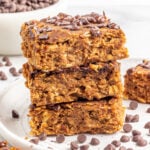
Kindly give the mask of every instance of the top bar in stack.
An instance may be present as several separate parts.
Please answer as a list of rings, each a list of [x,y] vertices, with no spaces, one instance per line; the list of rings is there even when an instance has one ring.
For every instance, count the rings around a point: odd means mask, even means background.
[[[22,27],[21,34],[23,40],[22,45],[23,53],[28,59],[30,64],[31,64],[40,70],[47,70],[49,71],[58,70],[62,68],[69,68],[75,66],[83,66],[87,64],[101,61],[104,62],[112,61],[128,57],[128,52],[124,45],[126,40],[123,32],[120,27],[113,23],[106,17],[104,13],[101,15],[94,13],[89,14],[80,16],[78,15],[74,17],[63,13],[59,13],[56,17],[50,17],[43,19],[39,21],[33,20],[24,24]]]

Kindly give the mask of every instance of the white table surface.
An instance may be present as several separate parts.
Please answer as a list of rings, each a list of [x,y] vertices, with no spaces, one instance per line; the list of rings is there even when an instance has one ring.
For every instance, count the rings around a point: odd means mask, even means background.
[[[121,4],[120,5],[120,1],[116,1],[112,0],[113,1],[107,1],[97,0],[91,1],[93,0],[79,0],[73,1],[67,0],[68,4],[68,8],[67,8],[66,12],[74,14],[84,13],[93,11],[100,12],[100,13],[104,10],[112,19],[113,20],[121,25],[125,32],[127,37],[127,46],[129,49],[130,57],[135,58],[150,58],[150,5],[146,5],[145,6],[146,2],[148,4],[150,2],[148,1],[139,0],[135,2],[136,1],[123,0]],[[6,81],[0,81],[0,94],[14,81],[20,77],[12,77],[12,76],[9,72],[9,67],[0,67],[0,71],[5,71],[7,76],[8,76],[8,80]],[[20,56],[11,56],[10,59],[15,67],[19,69],[25,61],[26,61],[24,57]],[[2,56],[0,56],[0,63],[2,60]],[[138,5],[141,4],[143,5]]]

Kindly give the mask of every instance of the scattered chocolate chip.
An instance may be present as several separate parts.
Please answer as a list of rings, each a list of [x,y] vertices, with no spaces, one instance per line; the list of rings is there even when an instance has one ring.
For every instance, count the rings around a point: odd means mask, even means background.
[[[131,101],[129,105],[129,107],[132,111],[133,110],[137,109],[138,105],[138,103],[134,101]]]
[[[133,148],[127,148],[127,150],[133,150]]]
[[[4,56],[2,59],[2,61],[6,61],[5,62],[9,61],[9,57],[8,56]]]
[[[30,11],[38,9],[47,7],[52,5],[56,3],[59,0],[29,0],[31,1],[27,0],[0,0],[0,13],[12,13],[21,12]]]
[[[88,150],[89,149],[89,145],[85,144],[87,145],[84,145],[80,146],[80,150]]]
[[[56,138],[56,142],[59,143],[63,143],[65,140],[65,136],[61,134],[59,135],[57,135]]]
[[[141,139],[137,141],[137,145],[141,147],[143,147],[147,145],[147,140],[141,138]]]
[[[11,66],[13,64],[9,61],[6,61],[5,66]]]
[[[11,67],[9,70],[10,73],[12,73],[17,70],[16,69],[15,67]]]
[[[132,122],[139,122],[139,115],[137,114],[135,115],[134,115],[131,121]]]
[[[4,64],[0,62],[0,67],[4,66],[2,65]]]
[[[127,150],[125,146],[122,146],[118,149],[121,150]]]
[[[100,143],[99,139],[95,138],[92,138],[90,144],[95,146],[100,144]]]
[[[106,150],[115,150],[116,149],[114,145],[110,144],[109,144],[103,149]]]
[[[7,78],[6,74],[2,71],[0,71],[0,80],[7,80]]]
[[[149,113],[150,113],[150,108],[148,108],[146,112]]]
[[[77,143],[77,142],[74,141],[70,143],[70,146],[71,150],[77,150],[79,147]]]
[[[21,75],[17,72],[15,67],[11,67],[9,70],[10,73],[14,76],[18,76]]]
[[[31,143],[38,144],[39,142],[39,138],[34,138],[30,140]]]
[[[133,135],[132,141],[137,142],[142,138],[141,135],[135,135],[134,137]]]
[[[17,119],[19,118],[19,114],[16,110],[12,110],[12,118]]]
[[[79,143],[84,143],[85,142],[87,138],[85,134],[82,134],[78,135],[77,139]]]
[[[48,34],[43,34],[39,35],[39,40],[47,40],[49,38]]]
[[[146,123],[144,127],[144,128],[149,129],[150,129],[150,121]]]
[[[129,133],[127,132],[131,132],[132,128],[133,127],[129,124],[124,124],[123,128],[124,132]]]
[[[126,122],[131,122],[131,121],[133,117],[132,115],[128,114],[126,114],[125,121]]]
[[[40,141],[45,141],[47,139],[47,135],[43,132],[44,133],[41,133],[38,137]]]
[[[112,143],[115,147],[119,147],[121,144],[121,142],[117,140],[116,140],[112,141],[111,145]]]
[[[120,139],[120,141],[126,143],[124,142],[129,142],[130,141],[130,137],[125,135],[123,135]]]
[[[132,133],[133,136],[137,135],[141,135],[141,132],[137,130],[133,130]]]
[[[134,115],[132,115],[126,114],[125,121],[126,122],[138,122],[139,120],[139,115],[138,114]]]

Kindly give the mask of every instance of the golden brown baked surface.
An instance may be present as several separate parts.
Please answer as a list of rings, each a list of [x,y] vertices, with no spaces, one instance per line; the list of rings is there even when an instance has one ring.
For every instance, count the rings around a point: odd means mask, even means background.
[[[121,129],[122,125],[123,125],[124,115],[124,109],[122,106],[122,100],[118,98],[111,98],[109,97],[100,101],[81,101],[54,105],[54,106],[50,105],[38,107],[33,106],[30,109],[29,115],[31,119],[30,122],[31,130],[31,134],[34,135],[39,135],[39,134],[44,132],[48,135],[55,135],[59,134],[72,135],[79,133],[90,133],[94,134],[103,133],[109,133],[107,134],[113,133]]]
[[[146,60],[142,63],[133,68],[128,69],[127,72],[125,76],[125,81],[124,85],[125,89],[124,92],[124,97],[128,99],[136,100],[143,103],[150,103],[150,61]]]
[[[79,16],[75,16],[75,17],[61,13],[56,16],[51,18],[47,18],[40,21],[36,21],[34,20],[29,22],[22,25],[21,34],[23,42],[22,43],[22,48],[24,56],[28,58],[30,63],[35,66],[39,69],[44,70],[49,70],[49,71],[58,69],[62,68],[66,68],[74,66],[81,66],[86,64],[90,62],[97,62],[101,61],[105,62],[124,58],[128,57],[128,50],[124,46],[126,40],[123,31],[115,24],[110,21],[105,15],[106,14],[101,15],[93,13],[87,15]]]
[[[120,97],[122,93],[122,85],[120,79],[120,67],[119,63],[115,62],[109,62],[111,63],[106,63],[90,64],[89,66],[85,67],[78,67],[63,69],[58,71],[48,72],[44,72],[35,68],[27,63],[23,65],[23,73],[25,77],[27,80],[26,84],[27,86],[30,90],[32,103],[37,105],[38,106],[42,105],[59,103],[66,102],[76,101],[80,98],[84,98],[88,100],[100,99],[105,97],[110,96]]]

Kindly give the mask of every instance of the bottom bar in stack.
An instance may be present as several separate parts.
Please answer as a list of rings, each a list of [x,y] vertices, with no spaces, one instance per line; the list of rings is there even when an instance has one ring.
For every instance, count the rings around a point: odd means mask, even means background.
[[[122,100],[119,98],[107,97],[101,100],[89,101],[88,101],[84,99],[81,99],[75,102],[64,103],[52,105],[48,105],[37,107],[33,104],[30,108],[29,116],[31,120],[30,119],[31,133],[33,135],[38,135],[44,132],[45,134],[50,135],[64,134],[65,135],[72,135],[80,133],[90,133],[94,134],[103,133],[108,133],[110,134],[120,130],[123,124],[124,116],[124,108],[122,105]]]

